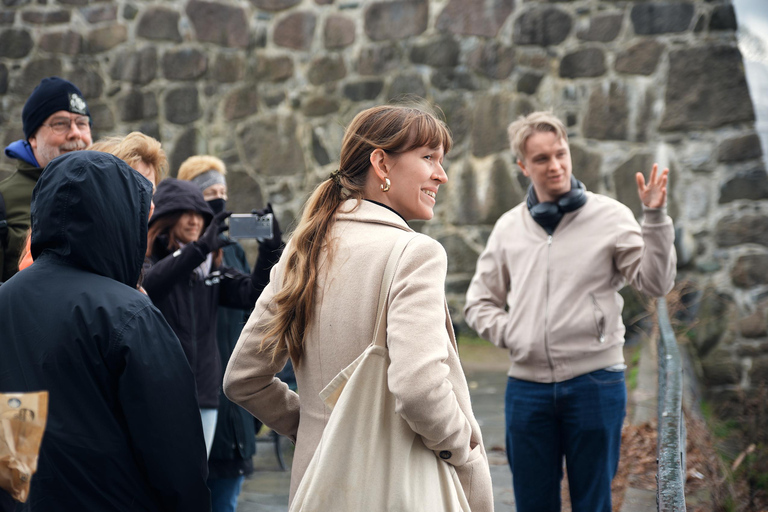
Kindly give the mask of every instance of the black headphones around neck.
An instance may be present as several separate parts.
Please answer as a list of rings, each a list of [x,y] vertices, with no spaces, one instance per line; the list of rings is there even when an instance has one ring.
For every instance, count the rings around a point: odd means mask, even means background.
[[[585,204],[587,199],[585,186],[573,176],[571,176],[571,190],[563,195],[555,202],[539,202],[532,184],[529,186],[528,190],[526,203],[530,213],[535,221],[544,226],[556,226],[562,218],[565,213],[571,212],[577,210]]]

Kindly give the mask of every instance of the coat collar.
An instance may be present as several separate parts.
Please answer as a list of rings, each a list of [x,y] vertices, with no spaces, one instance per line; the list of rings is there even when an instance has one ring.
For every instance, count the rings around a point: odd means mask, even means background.
[[[358,206],[357,199],[348,199],[341,204],[338,210],[337,216],[337,220],[345,220],[374,223],[387,225],[399,228],[406,231],[414,231],[402,218],[395,213],[384,207],[368,201],[361,200]]]

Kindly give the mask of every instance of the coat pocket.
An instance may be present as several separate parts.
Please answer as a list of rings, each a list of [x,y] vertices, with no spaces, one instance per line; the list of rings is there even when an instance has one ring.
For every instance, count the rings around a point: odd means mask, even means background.
[[[460,466],[455,467],[460,482],[471,508],[472,512],[476,512],[489,511],[493,510],[493,493],[489,465],[482,446],[478,444],[471,450],[466,463]]]
[[[593,315],[594,319],[596,336],[599,342],[600,343],[604,343],[606,338],[605,328],[606,324],[606,318],[605,314],[599,304],[596,297],[593,293],[589,293],[592,303]]]

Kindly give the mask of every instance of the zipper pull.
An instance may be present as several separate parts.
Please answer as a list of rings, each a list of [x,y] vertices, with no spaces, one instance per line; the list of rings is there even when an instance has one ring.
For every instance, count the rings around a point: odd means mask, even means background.
[[[601,344],[605,342],[605,338],[604,334],[600,334],[599,339],[599,341]]]
[[[548,242],[547,242],[550,247],[552,243],[552,237],[553,239],[552,235],[548,235]]]

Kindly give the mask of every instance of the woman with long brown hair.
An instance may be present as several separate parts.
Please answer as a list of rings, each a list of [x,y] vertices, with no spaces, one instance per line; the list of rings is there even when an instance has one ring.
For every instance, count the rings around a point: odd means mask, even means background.
[[[291,477],[291,501],[319,443],[331,413],[318,394],[332,379],[361,355],[372,341],[383,272],[395,243],[404,232],[413,232],[408,221],[431,219],[440,187],[448,181],[442,162],[453,141],[445,123],[420,108],[381,105],[359,113],[347,128],[342,144],[339,168],[318,186],[305,205],[302,217],[254,310],[230,359],[224,382],[226,395],[273,429],[297,442]],[[386,343],[390,357],[387,385],[397,402],[397,411],[439,460],[454,466],[472,511],[493,510],[490,475],[480,430],[472,412],[466,380],[462,371],[443,291],[448,262],[442,245],[425,235],[415,235],[405,247],[394,274],[387,307]],[[290,356],[295,368],[299,395],[274,377]]]

